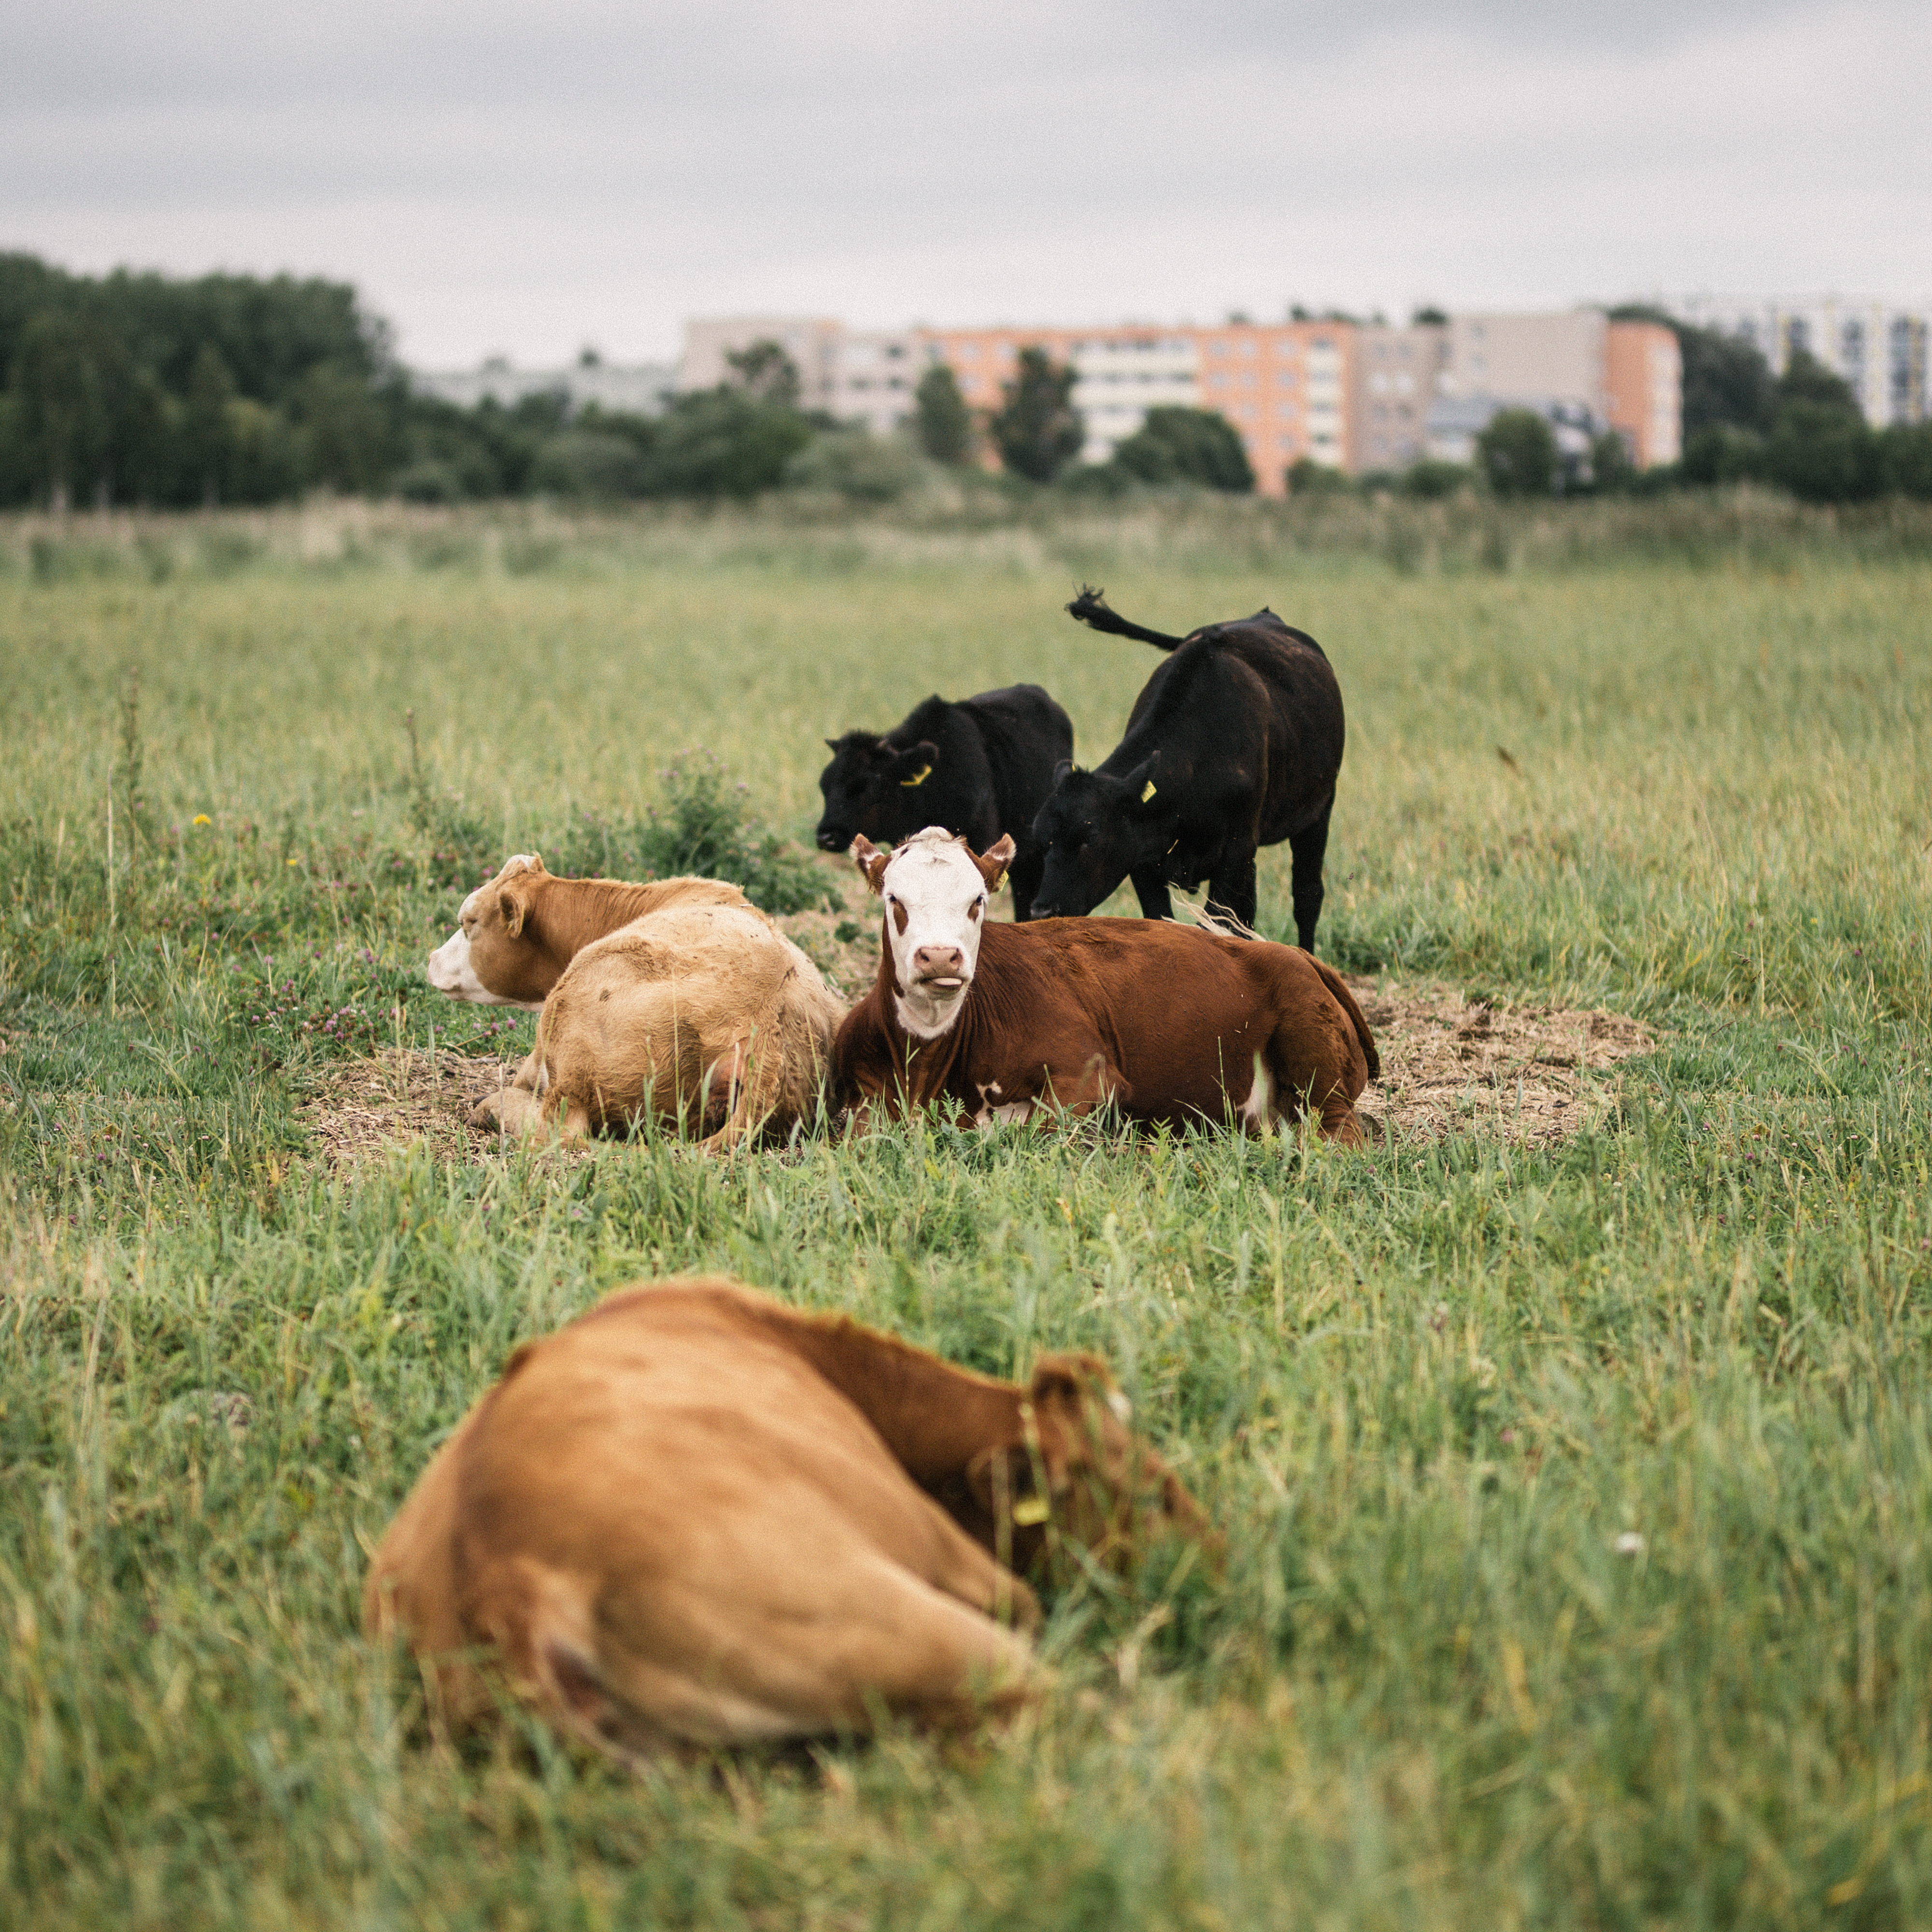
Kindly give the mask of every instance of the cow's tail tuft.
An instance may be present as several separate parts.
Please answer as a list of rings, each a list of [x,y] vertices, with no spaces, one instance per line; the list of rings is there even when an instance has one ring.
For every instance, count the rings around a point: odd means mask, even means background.
[[[1104,590],[1083,584],[1076,598],[1065,607],[1070,615],[1101,632],[1122,636],[1154,645],[1164,650],[1172,650],[1185,640],[1183,638],[1159,632],[1129,621],[1111,609],[1106,603]]]
[[[1353,994],[1338,974],[1326,964],[1309,956],[1322,981],[1348,1016],[1364,1051],[1369,1078],[1372,1081],[1379,1079],[1381,1070],[1378,1049],[1368,1022]]]

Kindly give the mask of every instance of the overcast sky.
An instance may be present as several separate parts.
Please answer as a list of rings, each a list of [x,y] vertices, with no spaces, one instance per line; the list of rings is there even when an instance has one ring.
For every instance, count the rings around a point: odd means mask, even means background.
[[[1925,0],[1599,0],[1588,6],[1513,0],[1069,0],[743,4],[743,0],[332,0],[292,7],[250,0],[70,0],[33,8],[10,0],[0,70],[0,242],[78,267],[314,272],[356,281],[417,367],[463,368],[494,350],[541,363],[592,344],[622,360],[674,354],[685,316],[752,310],[824,313],[864,323],[1274,316],[1292,302],[1405,314],[1414,305],[1545,305],[1694,291],[1932,294],[1932,5]]]

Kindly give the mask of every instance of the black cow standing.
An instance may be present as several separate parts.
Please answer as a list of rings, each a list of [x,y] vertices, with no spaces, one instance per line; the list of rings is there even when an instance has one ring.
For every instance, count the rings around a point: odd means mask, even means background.
[[[820,849],[844,852],[856,836],[896,843],[932,825],[944,826],[981,852],[1010,832],[1017,848],[1010,871],[1015,919],[1029,919],[1043,860],[1032,824],[1054,782],[1056,769],[1071,758],[1074,736],[1068,715],[1042,687],[1027,683],[992,691],[954,703],[933,696],[917,706],[901,724],[882,735],[856,730],[826,742],[835,754],[819,779],[826,806],[815,836]]]
[[[1300,946],[1312,952],[1323,897],[1322,865],[1344,740],[1343,706],[1336,676],[1316,641],[1266,610],[1174,638],[1130,623],[1106,606],[1103,592],[1084,588],[1068,611],[1098,630],[1152,643],[1173,656],[1154,673],[1136,700],[1120,745],[1094,771],[1065,770],[1033,825],[1046,859],[1034,916],[1084,915],[1130,878],[1147,917],[1172,918],[1171,884],[1190,890],[1205,878],[1211,903],[1251,926],[1256,914],[1256,848],[1287,838],[1292,850],[1292,904]]]

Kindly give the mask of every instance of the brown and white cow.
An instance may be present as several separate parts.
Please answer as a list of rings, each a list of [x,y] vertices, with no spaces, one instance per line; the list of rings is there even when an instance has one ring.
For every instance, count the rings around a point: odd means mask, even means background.
[[[1282,1117],[1312,1112],[1324,1136],[1354,1146],[1364,1139],[1353,1102],[1379,1068],[1373,1037],[1356,1001],[1337,974],[1300,949],[1163,922],[1061,917],[1021,925],[988,922],[986,908],[1012,850],[1004,838],[982,857],[940,828],[930,828],[886,854],[860,837],[852,848],[861,872],[884,902],[881,956],[877,983],[844,1021],[833,1048],[836,1090],[841,1102],[859,1108],[956,1108],[979,1123],[1025,1119],[1039,1108],[1079,1113],[1109,1103],[1129,1119],[1173,1125],[1234,1121],[1263,1132]]]
[[[496,878],[470,892],[462,903],[457,931],[428,958],[428,977],[435,988],[460,1000],[537,1010],[581,948],[643,915],[676,904],[710,904],[749,908],[750,902],[736,885],[713,879],[678,877],[639,884],[602,879],[560,878],[549,874],[538,854],[515,854],[507,859]]]
[[[1038,1608],[1021,1571],[1061,1538],[1118,1567],[1160,1529],[1214,1540],[1196,1504],[1156,1454],[1127,1433],[1125,1406],[1103,1364],[1087,1354],[1043,1356],[1025,1386],[976,1375],[845,1318],[803,1315],[726,1280],[674,1280],[622,1292],[550,1337],[524,1346],[430,1462],[381,1540],[367,1580],[363,1616],[371,1636],[406,1633],[443,1721],[465,1726],[496,1708],[478,1652],[491,1650],[512,1689],[563,1728],[631,1762],[679,1744],[734,1744],[871,1728],[881,1712],[949,1726],[1024,1700],[1042,1682],[1026,1637]]]

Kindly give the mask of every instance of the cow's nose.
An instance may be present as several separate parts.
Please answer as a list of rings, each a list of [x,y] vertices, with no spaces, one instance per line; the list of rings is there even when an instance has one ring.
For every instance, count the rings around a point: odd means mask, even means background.
[[[816,833],[816,843],[819,848],[829,852],[843,853],[852,842],[851,836],[838,830],[820,827]]]
[[[957,946],[928,946],[916,948],[914,962],[916,974],[921,980],[963,976],[964,962],[962,952]]]

